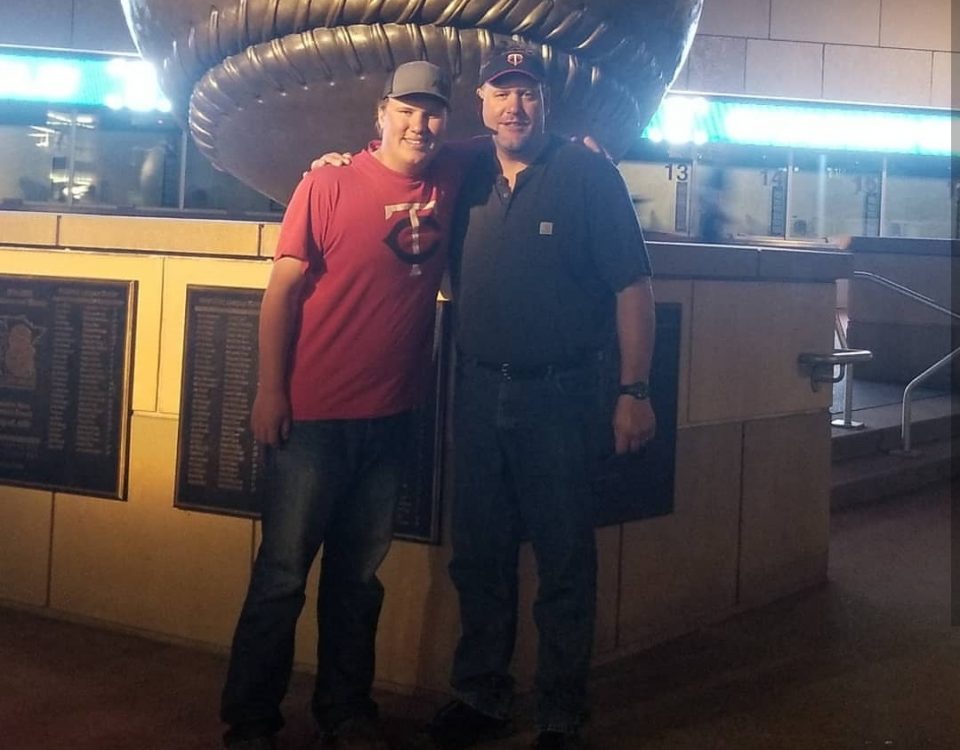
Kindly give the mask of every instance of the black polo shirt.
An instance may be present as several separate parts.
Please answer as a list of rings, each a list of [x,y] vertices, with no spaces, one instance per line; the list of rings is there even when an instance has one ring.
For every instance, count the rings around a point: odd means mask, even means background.
[[[651,272],[642,233],[625,183],[613,163],[580,145],[552,138],[536,160],[519,174],[512,193],[503,177],[490,140],[480,149],[461,191],[455,216],[451,260],[459,348],[465,355],[482,361],[528,367],[572,361],[607,345],[615,335],[615,293]]]

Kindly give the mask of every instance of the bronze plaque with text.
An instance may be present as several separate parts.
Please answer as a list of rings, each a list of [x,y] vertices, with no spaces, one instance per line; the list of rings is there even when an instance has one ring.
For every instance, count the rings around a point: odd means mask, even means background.
[[[136,288],[134,281],[86,280],[45,277],[2,275],[0,279],[0,482],[119,499],[125,498],[127,432],[129,423],[132,352],[132,309]]]
[[[193,286],[187,287],[185,339],[177,459],[175,507],[256,518],[264,491],[262,450],[249,430],[249,417],[256,393],[259,311],[263,290]],[[437,399],[437,389],[445,388],[447,351],[442,345],[447,339],[442,305],[438,313],[434,384],[429,402],[417,412],[409,447],[408,471],[401,489],[394,531],[398,538],[436,543],[439,538],[440,463],[445,397]]]

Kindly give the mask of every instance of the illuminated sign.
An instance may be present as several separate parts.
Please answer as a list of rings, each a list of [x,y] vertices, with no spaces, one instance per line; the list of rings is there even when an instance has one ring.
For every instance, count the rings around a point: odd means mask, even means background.
[[[952,155],[951,124],[960,120],[950,113],[811,102],[801,103],[673,94],[667,95],[641,136],[656,143],[701,145],[711,143],[946,156]],[[0,100],[23,101],[169,113],[171,105],[160,90],[154,68],[140,58],[89,54],[68,56],[60,53],[27,52],[0,47]]]
[[[845,150],[943,156],[952,154],[951,133],[952,115],[948,112],[913,112],[902,110],[827,104],[715,99],[698,96],[671,94],[666,97],[641,136],[656,143],[665,142],[672,145],[718,143],[831,150]]]
[[[0,52],[0,100],[107,107],[114,110],[125,109],[146,112],[152,111],[169,112],[172,107],[159,88],[155,71],[150,64],[137,58],[100,56],[74,57],[49,54],[27,54]]]

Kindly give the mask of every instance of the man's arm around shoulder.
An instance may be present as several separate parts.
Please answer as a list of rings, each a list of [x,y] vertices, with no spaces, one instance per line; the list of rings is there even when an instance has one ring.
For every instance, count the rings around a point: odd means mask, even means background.
[[[251,417],[251,426],[255,439],[261,443],[275,446],[288,438],[291,424],[291,410],[288,391],[287,369],[294,331],[301,304],[305,278],[305,261],[292,257],[280,257],[274,263],[269,282],[261,304],[259,328],[259,380]]]

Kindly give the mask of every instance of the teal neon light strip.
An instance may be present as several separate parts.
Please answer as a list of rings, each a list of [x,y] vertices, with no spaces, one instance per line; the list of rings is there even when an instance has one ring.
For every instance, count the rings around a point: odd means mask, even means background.
[[[58,55],[20,54],[0,52],[0,100],[86,106],[94,106],[141,111],[170,112],[170,103],[161,92],[152,66],[138,58],[110,57],[69,57]]]
[[[901,111],[812,104],[807,105],[713,100],[703,97],[676,94],[667,96],[641,136],[645,139],[673,144],[692,144],[719,143],[796,148],[949,156],[954,152],[951,142],[951,123],[960,121],[949,113],[916,113]]]

